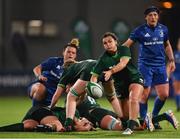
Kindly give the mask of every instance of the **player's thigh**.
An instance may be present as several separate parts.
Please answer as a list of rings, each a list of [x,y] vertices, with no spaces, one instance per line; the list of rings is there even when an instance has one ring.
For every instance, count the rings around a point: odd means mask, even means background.
[[[61,123],[56,116],[47,116],[43,118],[40,122],[40,124],[49,125],[54,126],[55,124],[56,130],[57,131],[61,131],[61,130],[63,127]]]
[[[175,94],[180,94],[180,81],[178,80],[174,80],[173,85]]]
[[[30,96],[33,97],[35,93],[38,93],[38,95],[45,95],[46,89],[46,88],[42,83],[38,82],[33,84],[32,85],[30,91]]]
[[[38,122],[32,119],[28,119],[23,121],[25,131],[29,130],[33,130],[35,126],[36,127],[39,123]]]
[[[86,81],[79,79],[75,82],[75,83],[72,88],[74,91],[77,91],[75,92],[79,94],[77,95],[82,95],[80,94],[84,93],[86,87],[87,81]]]

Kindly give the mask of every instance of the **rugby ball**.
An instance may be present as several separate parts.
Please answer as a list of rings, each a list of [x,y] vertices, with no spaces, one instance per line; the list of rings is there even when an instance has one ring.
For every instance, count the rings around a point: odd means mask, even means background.
[[[93,82],[88,82],[86,88],[87,95],[88,95],[96,99],[97,99],[101,97],[102,97],[103,93],[103,88],[101,87],[102,86],[97,83]]]

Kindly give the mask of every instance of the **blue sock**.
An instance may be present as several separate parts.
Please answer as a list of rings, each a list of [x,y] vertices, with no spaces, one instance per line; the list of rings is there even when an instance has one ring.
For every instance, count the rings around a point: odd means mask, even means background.
[[[161,109],[164,105],[165,103],[165,99],[164,101],[160,100],[158,96],[157,96],[154,103],[154,106],[152,114],[153,116],[157,116],[159,113]]]
[[[176,103],[176,107],[179,108],[180,108],[180,94],[179,94],[175,96]]]
[[[140,117],[143,119],[145,119],[148,107],[147,103],[140,103]]]

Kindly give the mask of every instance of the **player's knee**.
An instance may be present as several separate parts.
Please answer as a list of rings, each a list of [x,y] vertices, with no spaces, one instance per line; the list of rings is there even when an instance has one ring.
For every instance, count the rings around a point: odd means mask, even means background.
[[[24,125],[24,130],[27,131],[31,131],[39,124],[37,123],[29,122],[25,122]]]
[[[119,121],[115,118],[109,115],[107,115],[102,119],[101,124],[102,125],[100,125],[102,129],[115,130],[121,130],[122,129],[121,122]]]
[[[161,101],[162,100],[163,101],[167,99],[169,95],[168,93],[166,93],[158,95]]]
[[[32,98],[38,101],[40,101],[44,99],[46,95],[45,89],[44,89],[40,87],[36,87],[32,88],[32,90],[30,94]]]

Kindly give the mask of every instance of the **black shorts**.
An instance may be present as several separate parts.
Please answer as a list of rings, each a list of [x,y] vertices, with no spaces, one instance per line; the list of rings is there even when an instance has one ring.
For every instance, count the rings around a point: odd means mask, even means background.
[[[53,112],[47,107],[35,106],[36,107],[31,107],[31,108],[26,114],[22,121],[24,121],[30,119],[34,120],[38,122],[39,122],[44,118],[47,116],[55,116]]]
[[[110,115],[116,118],[118,118],[117,114],[109,110],[101,108],[95,108],[95,109],[91,111],[89,115],[91,116],[88,118],[96,127],[99,127],[102,119],[107,115]]]

